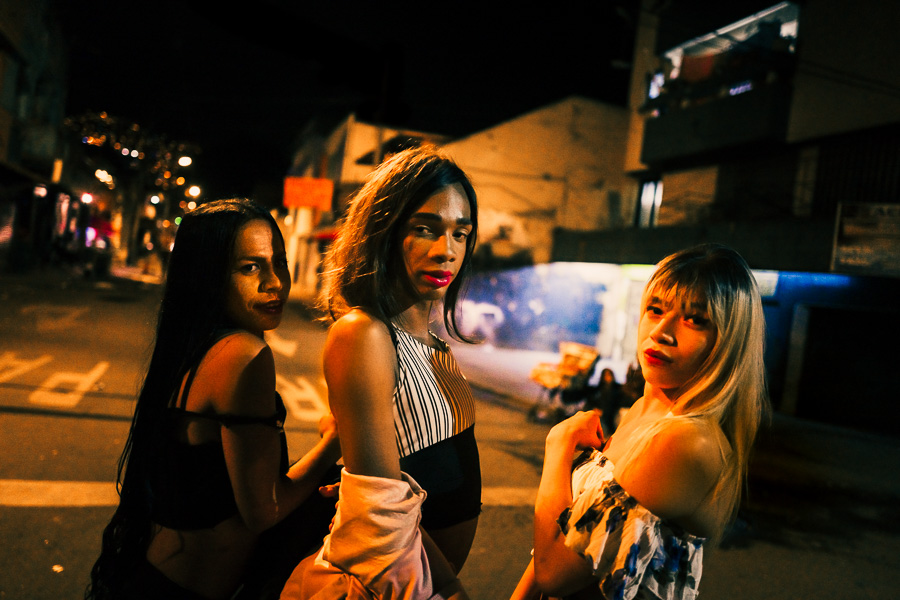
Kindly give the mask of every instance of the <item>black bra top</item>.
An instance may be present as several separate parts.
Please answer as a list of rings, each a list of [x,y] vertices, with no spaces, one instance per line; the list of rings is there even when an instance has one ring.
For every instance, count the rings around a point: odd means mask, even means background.
[[[479,454],[474,434],[474,426],[470,426],[460,433],[409,455],[400,458],[401,469],[413,477],[428,494],[422,506],[421,526],[427,530],[445,528],[477,517],[481,511],[481,496],[482,486]]]
[[[283,428],[287,410],[277,392],[275,397],[276,413],[270,417],[258,417],[188,411],[184,406],[196,369],[191,369],[181,395],[165,417],[164,447],[160,448],[150,471],[149,481],[152,500],[152,518],[158,524],[177,530],[192,530],[212,527],[238,513],[237,507],[221,441],[217,439],[198,444],[191,444],[180,439],[178,433],[185,418],[201,418],[216,421],[225,427],[255,424],[269,426],[279,429],[281,433],[281,472],[286,473],[289,467],[286,439]]]

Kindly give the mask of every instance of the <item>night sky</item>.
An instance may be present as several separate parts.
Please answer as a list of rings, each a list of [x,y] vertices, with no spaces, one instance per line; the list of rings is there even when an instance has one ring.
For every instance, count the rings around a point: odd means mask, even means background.
[[[574,93],[618,105],[626,104],[637,0],[603,0],[596,2],[552,2],[536,8],[521,3],[502,13],[488,3],[410,2],[406,3],[263,0],[233,5],[249,9],[223,8],[224,3],[100,0],[56,0],[56,9],[69,49],[69,115],[102,110],[173,139],[189,141],[203,148],[194,165],[208,197],[251,195],[260,183],[277,184],[284,176],[302,131],[312,122],[333,123],[354,111],[362,120],[379,120],[390,125],[457,136],[473,133]]]

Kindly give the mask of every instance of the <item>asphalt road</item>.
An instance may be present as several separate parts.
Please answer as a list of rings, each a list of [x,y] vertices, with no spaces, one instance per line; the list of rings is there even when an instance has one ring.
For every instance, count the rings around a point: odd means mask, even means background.
[[[81,597],[98,550],[101,532],[115,507],[115,465],[127,434],[133,403],[152,339],[158,288],[127,281],[97,284],[76,279],[32,278],[0,278],[0,452],[0,558],[0,598],[37,600]],[[478,435],[485,483],[482,526],[463,576],[475,598],[507,597],[529,558],[531,513],[547,426],[529,423],[522,413],[499,404],[484,401],[483,393],[478,401]],[[286,426],[292,458],[296,458],[315,442],[317,421],[325,407],[320,351],[326,333],[321,325],[312,322],[295,306],[269,341],[276,357],[279,390],[290,412]]]
[[[100,284],[62,277],[0,278],[0,457],[0,600],[80,598],[99,547],[100,534],[115,505],[115,465],[128,429],[134,399],[151,341],[158,287],[122,281]],[[722,548],[707,555],[701,587],[702,598],[751,600],[813,598],[838,599],[885,599],[898,597],[893,580],[900,567],[900,513],[896,485],[876,485],[896,478],[900,445],[896,441],[842,434],[835,443],[821,442],[835,431],[805,428],[801,433],[809,439],[800,445],[797,430],[770,432],[755,459],[746,501]],[[520,405],[479,389],[477,437],[482,455],[485,505],[473,551],[460,576],[474,600],[507,599],[530,556],[532,504],[539,477],[546,425],[529,423]],[[269,342],[275,352],[279,376],[278,387],[290,410],[287,428],[292,454],[296,457],[314,442],[316,421],[324,406],[319,354],[325,331],[294,306]]]

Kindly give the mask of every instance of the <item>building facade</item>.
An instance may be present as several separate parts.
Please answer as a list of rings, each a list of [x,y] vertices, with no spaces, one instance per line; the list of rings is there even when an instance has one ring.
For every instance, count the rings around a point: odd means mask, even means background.
[[[900,319],[890,310],[900,290],[900,67],[894,58],[900,54],[895,28],[900,19],[900,4],[865,0],[807,0],[803,2],[740,2],[701,13],[688,10],[692,3],[643,2],[636,40],[625,170],[641,187],[631,228],[586,232],[563,227],[555,231],[553,261],[653,264],[668,253],[701,242],[721,242],[736,248],[756,271],[769,273],[764,298],[768,330],[767,364],[773,403],[783,413],[898,434],[898,430],[872,418],[891,404],[900,376],[884,362],[894,353],[887,340],[900,333]]]
[[[628,130],[628,110],[580,97],[570,97],[460,139],[360,122],[353,114],[334,127],[317,132],[313,126],[302,134],[303,144],[295,154],[288,178],[301,176],[332,181],[334,197],[330,210],[311,202],[291,207],[285,227],[289,258],[294,266],[296,295],[309,297],[314,294],[322,251],[329,241],[335,219],[342,215],[349,198],[360,188],[369,172],[387,156],[398,150],[428,142],[439,146],[469,174],[479,200],[479,248],[475,258],[480,269],[505,268],[550,262],[553,254],[553,232],[561,227],[585,232],[628,225],[637,199],[637,183],[622,170]]]
[[[51,17],[50,4],[47,0],[4,0],[0,5],[0,268],[25,268],[46,258],[55,227],[61,220],[56,213],[60,210],[60,201],[68,204],[68,196],[59,186],[64,149],[60,129],[64,117],[66,84],[64,43],[59,29]]]
[[[753,11],[708,31],[690,31],[693,16],[678,4],[657,12],[652,1],[644,2],[637,37],[630,104],[631,116],[625,170],[640,183],[640,202],[633,221],[637,229],[595,235],[564,229],[557,231],[554,260],[597,260],[601,262],[653,262],[677,248],[711,237],[732,243],[756,266],[770,269],[900,276],[896,208],[900,193],[900,68],[893,59],[900,49],[893,27],[900,17],[900,5],[869,0],[810,0],[800,3],[739,3]]]
[[[628,131],[628,110],[581,97],[570,97],[445,145],[445,149],[470,176],[479,198],[479,244],[482,267],[498,267],[548,263],[554,255],[553,232],[557,229],[586,232],[621,228],[630,222],[637,196],[637,185],[622,169]]]

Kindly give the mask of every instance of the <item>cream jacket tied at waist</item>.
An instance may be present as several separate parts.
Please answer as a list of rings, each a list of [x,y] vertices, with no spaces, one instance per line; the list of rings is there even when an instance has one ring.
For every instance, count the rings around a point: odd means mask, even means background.
[[[419,527],[421,507],[427,493],[405,472],[400,480],[351,474],[345,468],[342,472],[338,509],[331,532],[325,539],[321,551],[301,562],[291,575],[280,596],[286,600],[382,600],[426,600],[434,597],[432,578]]]

